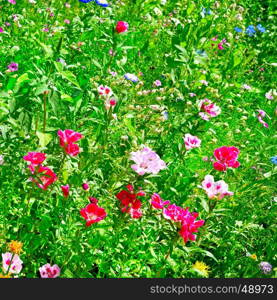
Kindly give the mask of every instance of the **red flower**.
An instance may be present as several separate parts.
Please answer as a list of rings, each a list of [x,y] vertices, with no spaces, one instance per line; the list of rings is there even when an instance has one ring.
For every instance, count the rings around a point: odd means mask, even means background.
[[[31,164],[36,165],[40,164],[46,159],[46,155],[45,153],[35,152],[28,152],[28,154],[22,158],[26,161],[32,162],[31,163]]]
[[[82,217],[86,220],[86,226],[89,226],[104,219],[107,215],[106,211],[102,208],[98,206],[98,205],[94,203],[90,203],[84,208],[80,210],[80,213]]]
[[[218,161],[213,164],[215,170],[222,171],[226,171],[227,167],[236,168],[237,168],[241,165],[240,164],[237,160],[238,156],[240,152],[236,147],[230,147],[225,146],[215,149],[214,154],[214,155],[217,160]]]
[[[63,131],[62,130],[58,130],[58,134],[60,141],[60,146],[64,148],[66,153],[70,155],[75,156],[80,152],[79,146],[76,144],[73,143],[76,142],[82,138],[83,138],[83,135],[79,133],[69,129],[67,129]]]
[[[66,199],[69,195],[69,185],[64,185],[66,186],[61,186],[62,191],[65,198],[66,196]]]
[[[140,209],[142,204],[140,200],[136,198],[138,197],[136,196],[143,196],[146,194],[142,191],[137,192],[139,193],[134,193],[134,189],[132,185],[127,185],[127,189],[130,191],[123,190],[116,195],[116,197],[120,200],[121,204],[121,211],[125,213],[129,213],[132,218],[139,218],[142,216],[142,212]]]
[[[127,22],[122,21],[118,21],[116,27],[116,31],[119,33],[123,33],[127,31],[128,31],[129,25]]]

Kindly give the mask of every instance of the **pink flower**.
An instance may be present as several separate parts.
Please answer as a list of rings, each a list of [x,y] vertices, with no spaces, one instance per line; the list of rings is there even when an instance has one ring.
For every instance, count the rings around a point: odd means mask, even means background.
[[[64,22],[64,23],[69,24],[70,24],[70,20],[69,19],[65,19]]]
[[[16,4],[16,1],[14,0],[8,0],[8,2],[12,4]]]
[[[94,203],[90,203],[84,208],[80,210],[80,213],[82,217],[86,220],[86,226],[89,226],[104,219],[107,215],[107,214],[104,208],[99,207],[98,205]]]
[[[204,84],[202,85],[208,86],[208,82],[205,80],[200,80],[200,83]]]
[[[64,185],[66,186],[61,186],[62,191],[65,198],[67,198],[69,195],[69,187],[70,189],[69,185]]]
[[[183,137],[185,145],[186,150],[191,150],[189,149],[200,147],[201,143],[201,141],[197,136],[193,136],[190,134],[185,134],[185,137]]]
[[[266,115],[265,111],[261,110],[258,110],[258,114],[257,116],[258,120],[264,127],[268,128],[269,126],[263,119]]]
[[[98,88],[98,91],[99,95],[107,97],[109,97],[113,94],[112,89],[107,86],[100,85]]]
[[[58,130],[58,135],[60,139],[60,146],[63,147],[66,153],[72,156],[76,156],[80,151],[79,146],[76,144],[73,143],[76,142],[82,138],[83,138],[83,135],[79,133],[69,129],[64,130],[66,131]]]
[[[190,98],[191,97],[195,97],[197,95],[194,93],[189,93]]]
[[[217,160],[217,161],[213,163],[214,170],[215,169],[219,171],[226,171],[228,167],[233,168],[237,168],[241,165],[240,164],[237,160],[238,156],[240,152],[236,147],[230,147],[225,146],[215,149],[214,154],[214,155]]]
[[[17,254],[7,252],[3,254],[2,253],[3,264],[2,262],[3,268],[3,269],[6,273],[9,269],[9,273],[18,274],[19,274],[22,269],[22,266],[23,262]]]
[[[222,180],[215,182],[214,181],[214,177],[211,175],[206,175],[204,180],[202,183],[202,187],[206,192],[209,198],[217,198],[220,200],[226,196],[230,196],[233,195],[233,192],[228,191],[228,184],[227,184]]]
[[[14,62],[12,62],[12,63],[8,65],[8,68],[10,72],[13,72],[18,71],[18,64]]]
[[[0,27],[0,33],[3,33],[4,31],[2,27]]]
[[[154,86],[158,87],[162,85],[161,81],[159,80],[155,80],[157,81],[154,81],[153,85],[154,83]]]
[[[60,270],[59,266],[55,264],[55,265],[52,266],[48,263],[39,268],[39,270],[41,278],[55,278],[59,276],[60,274]]]
[[[198,105],[199,109],[205,112],[204,113],[202,112],[199,113],[200,117],[203,119],[208,121],[211,117],[215,117],[221,113],[221,111],[220,107],[219,107],[210,101],[209,99],[205,98],[205,99],[200,101]]]
[[[31,172],[31,173],[35,175],[35,178],[31,177],[30,180],[35,183],[38,187],[44,190],[46,190],[48,187],[50,185],[56,181],[57,180],[57,176],[50,168],[40,165],[32,165],[32,164],[28,166]]]
[[[161,197],[160,198],[159,194],[155,193],[151,196],[151,200],[150,202],[153,208],[158,209],[163,209],[166,205],[170,204],[170,201],[169,200],[163,201]]]
[[[32,162],[31,163],[31,164],[36,165],[43,163],[43,162],[46,158],[46,154],[45,153],[35,152],[28,152],[28,154],[22,158],[26,161]]]
[[[223,47],[223,43],[219,43],[218,45],[218,49],[221,50],[225,49]]]
[[[272,100],[273,98],[272,91],[270,91],[266,93],[265,96],[267,99]]]
[[[117,34],[118,33],[123,33],[128,31],[129,25],[127,22],[122,21],[118,21],[116,27]]]
[[[144,175],[146,173],[154,174],[158,174],[160,170],[162,170],[166,168],[166,163],[162,160],[160,158],[158,154],[157,154],[149,148],[148,147],[144,147],[144,148],[136,152],[131,152],[131,157],[129,158],[135,162],[131,167],[134,171],[140,175]]]

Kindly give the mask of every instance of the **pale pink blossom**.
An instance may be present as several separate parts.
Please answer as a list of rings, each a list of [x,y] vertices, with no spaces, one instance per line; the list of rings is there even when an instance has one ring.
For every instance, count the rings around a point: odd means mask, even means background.
[[[129,158],[135,162],[131,167],[134,171],[140,175],[144,175],[145,173],[156,174],[160,172],[158,171],[165,169],[166,167],[166,163],[162,160],[160,159],[159,155],[147,147],[145,147],[140,150],[135,152],[131,152],[131,157]]]
[[[23,262],[17,254],[7,252],[3,254],[2,253],[3,264],[2,262],[3,268],[3,269],[6,273],[9,269],[9,273],[18,274],[19,274],[22,269],[22,266]]]
[[[228,191],[228,184],[226,183],[222,180],[216,182],[214,181],[214,177],[211,175],[206,175],[204,181],[202,181],[202,187],[206,192],[209,198],[216,198],[220,200],[221,199],[226,196],[230,196],[233,195],[233,192]]]
[[[185,136],[183,137],[185,145],[186,150],[191,150],[189,149],[200,147],[201,143],[201,141],[197,136],[193,136],[190,134],[185,134]]]
[[[60,270],[59,266],[55,264],[55,265],[52,266],[48,263],[39,268],[39,270],[41,278],[55,278],[59,276],[60,274]]]
[[[262,119],[267,116],[266,115],[265,111],[261,110],[258,110],[258,114],[257,116],[258,120],[264,127],[268,128],[270,126]]]

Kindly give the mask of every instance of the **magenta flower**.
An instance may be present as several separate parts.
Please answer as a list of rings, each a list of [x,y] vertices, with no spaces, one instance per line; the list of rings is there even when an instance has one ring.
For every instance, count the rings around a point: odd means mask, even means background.
[[[163,201],[161,197],[160,198],[159,194],[155,193],[151,196],[151,198],[150,202],[153,208],[158,209],[163,209],[166,205],[170,204],[170,201],[169,200]]]
[[[69,187],[70,189],[69,185],[64,185],[66,186],[61,186],[62,191],[63,193],[63,195],[66,199],[69,195]]]
[[[0,27],[0,33],[3,33],[4,31],[2,27]]]
[[[158,87],[162,85],[161,81],[159,80],[155,80],[157,81],[154,81],[153,85],[154,83],[154,86]]]
[[[3,268],[3,269],[6,273],[9,269],[9,273],[19,274],[22,269],[22,266],[23,262],[17,254],[7,252],[3,254],[2,253],[3,264],[2,262]]]
[[[8,0],[8,2],[12,4],[16,4],[16,1],[14,0]]]
[[[82,187],[85,191],[89,190],[89,186],[88,183],[84,183],[83,182]]]
[[[198,228],[204,225],[205,221],[203,220],[201,220],[195,221],[198,216],[198,213],[191,213],[183,220],[181,229],[179,233],[182,237],[185,243],[189,241],[194,241],[196,240],[196,236],[194,233],[198,232]]]
[[[26,161],[32,162],[30,163],[34,165],[38,165],[42,163],[44,163],[42,162],[46,159],[46,155],[45,153],[35,152],[28,152],[28,154],[22,158]]]
[[[144,148],[136,152],[131,152],[131,157],[129,158],[135,162],[131,167],[134,171],[140,175],[144,175],[145,173],[154,174],[158,174],[160,170],[162,170],[166,168],[166,163],[162,160],[160,158],[158,154],[157,154],[149,148],[148,147],[144,147]]]
[[[8,68],[10,72],[13,72],[18,71],[18,64],[14,62],[12,62],[12,63],[8,65]]]
[[[52,266],[48,263],[39,268],[39,270],[41,278],[55,278],[59,276],[60,274],[60,270],[59,266],[55,264],[55,265]]]
[[[183,137],[185,145],[186,150],[189,150],[195,148],[200,147],[201,143],[201,141],[197,136],[193,136],[190,134],[185,134],[185,137]]]
[[[83,135],[70,129],[67,129],[63,131],[62,130],[58,130],[58,134],[60,141],[60,146],[64,149],[66,153],[72,156],[76,156],[80,151],[79,146],[76,144],[74,143],[76,142],[82,138],[83,138]]]
[[[238,156],[240,152],[236,147],[230,147],[225,146],[215,149],[214,154],[214,155],[217,160],[217,161],[213,163],[213,166],[215,170],[222,171],[226,171],[228,167],[229,168],[237,168],[241,165],[240,164],[237,160]]]

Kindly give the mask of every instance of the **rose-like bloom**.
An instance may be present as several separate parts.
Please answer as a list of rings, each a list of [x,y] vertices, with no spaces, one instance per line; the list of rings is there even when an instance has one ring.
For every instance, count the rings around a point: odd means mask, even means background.
[[[9,249],[12,253],[19,254],[20,254],[21,250],[22,252],[23,243],[18,241],[11,241],[8,245]]]
[[[18,64],[14,62],[13,62],[9,64],[8,67],[9,71],[12,72],[18,71]]]
[[[198,218],[198,213],[193,213],[186,216],[186,217],[182,222],[182,226],[180,231],[179,233],[182,237],[185,243],[186,243],[189,241],[194,241],[196,240],[196,236],[194,233],[198,232],[198,228],[204,225],[205,221],[204,220],[200,220],[196,221],[197,216]]]
[[[190,214],[187,207],[186,209],[185,209],[174,204],[171,204],[167,206],[169,207],[164,208],[163,211],[163,216],[167,219],[171,220],[175,222],[183,222],[184,219]]]
[[[228,191],[228,184],[227,184],[222,180],[216,182],[214,181],[214,177],[211,175],[206,175],[204,180],[202,183],[202,187],[206,192],[209,198],[216,198],[216,196],[219,200],[225,197],[226,196],[232,196],[233,194],[233,192]]]
[[[47,167],[40,165],[32,165],[32,164],[28,166],[31,172],[31,173],[35,175],[35,178],[31,177],[30,180],[35,183],[36,183],[37,186],[44,190],[46,190],[48,187],[50,185],[56,181],[57,179],[57,175],[48,167]]]
[[[28,152],[28,154],[22,158],[26,161],[32,162],[30,163],[34,165],[38,165],[42,163],[44,163],[42,162],[46,159],[46,155],[45,153],[35,152]]]
[[[97,204],[98,203],[98,199],[93,197],[89,197],[89,199],[90,203]]]
[[[23,262],[17,254],[7,252],[3,254],[2,253],[3,264],[3,268],[4,272],[7,272],[9,269],[9,273],[18,274],[19,274],[22,269],[22,266]]]
[[[261,270],[264,274],[268,274],[271,273],[272,269],[272,265],[270,263],[266,262],[261,262],[259,265],[259,266]]]
[[[148,147],[144,147],[144,148],[136,152],[131,152],[131,157],[129,158],[137,164],[133,164],[131,167],[134,171],[140,175],[144,175],[146,173],[154,174],[158,174],[160,170],[162,170],[166,168],[166,163],[162,160],[160,158],[158,154],[157,154],[149,148]]]
[[[215,117],[221,113],[221,111],[220,107],[219,107],[210,101],[209,99],[205,98],[205,99],[200,101],[199,104],[200,111],[201,109],[205,113],[201,112],[198,114],[202,117],[201,118],[208,121],[211,117]]]
[[[118,33],[123,33],[128,31],[129,25],[127,22],[122,21],[118,21],[116,27],[117,34]]]
[[[48,263],[39,268],[39,270],[41,278],[55,278],[59,276],[60,274],[60,270],[59,266],[55,264],[55,265],[52,266]]]
[[[151,196],[151,198],[150,202],[153,208],[158,209],[163,209],[166,205],[170,204],[170,201],[169,200],[163,201],[163,200],[160,196],[159,194],[155,193]]]
[[[85,191],[88,190],[89,190],[89,186],[88,183],[84,183],[83,182],[82,187]]]
[[[269,126],[263,119],[266,115],[265,111],[261,110],[258,110],[258,114],[257,116],[258,120],[264,127],[268,128]]]
[[[190,134],[185,134],[184,141],[186,150],[189,150],[195,148],[200,147],[201,143],[201,141],[197,136],[193,136]]]
[[[215,149],[214,154],[214,155],[217,160],[217,161],[213,163],[214,170],[215,169],[219,171],[226,171],[228,167],[231,168],[237,168],[241,165],[240,164],[237,160],[238,156],[240,152],[237,147],[230,147],[225,146]]]
[[[145,196],[145,193],[142,191],[137,192],[139,193],[135,193],[132,185],[127,185],[127,187],[128,191],[124,190],[123,190],[116,195],[117,199],[120,200],[121,204],[120,204],[122,212],[127,213],[133,218],[139,218],[142,216],[141,205],[142,205],[141,201],[136,197],[141,196]]]
[[[94,203],[90,203],[84,208],[80,210],[80,213],[82,217],[86,220],[86,226],[89,226],[104,219],[107,215],[107,214],[104,208],[99,207],[98,205]]]
[[[127,73],[124,75],[125,79],[126,79],[135,83],[138,82],[139,79],[138,78],[136,75],[129,73]]]
[[[79,133],[69,129],[67,129],[63,131],[62,130],[58,130],[58,134],[60,141],[60,146],[63,147],[66,153],[72,156],[76,156],[80,151],[79,146],[76,144],[73,143],[76,142],[82,138],[83,138],[83,135]]]
[[[113,93],[111,88],[107,86],[100,85],[98,88],[98,91],[99,95],[107,97],[110,97]]]
[[[62,191],[63,193],[63,195],[66,199],[69,195],[69,187],[70,189],[69,185],[64,185],[66,186],[61,186]]]

